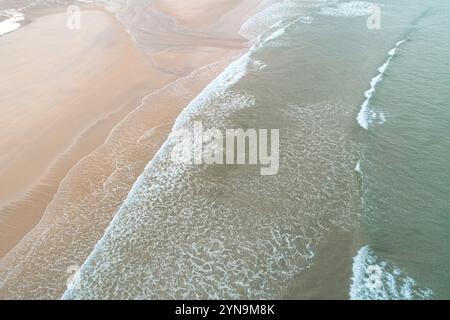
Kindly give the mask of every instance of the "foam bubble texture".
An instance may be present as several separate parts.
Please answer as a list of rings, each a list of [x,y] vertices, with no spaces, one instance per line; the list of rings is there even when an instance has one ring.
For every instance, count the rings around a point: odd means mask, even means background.
[[[402,272],[398,267],[393,264],[383,260],[375,255],[369,246],[363,246],[354,258],[353,265],[353,272],[352,283],[350,289],[350,298],[354,300],[401,300],[424,299],[431,299],[433,295],[432,290],[419,286],[414,279]]]

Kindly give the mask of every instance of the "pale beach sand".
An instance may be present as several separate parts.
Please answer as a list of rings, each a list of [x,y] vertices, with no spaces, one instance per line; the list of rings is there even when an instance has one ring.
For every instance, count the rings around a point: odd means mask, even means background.
[[[9,75],[0,79],[0,130],[2,134],[0,142],[0,298],[59,298],[65,290],[69,267],[81,265],[100,238],[117,210],[123,202],[135,181],[166,139],[178,114],[210,82],[246,47],[246,41],[237,32],[242,24],[260,5],[258,0],[228,1],[200,0],[191,2],[157,1],[149,15],[138,17],[136,25],[158,16],[158,27],[152,32],[136,31],[129,25],[131,37],[113,15],[99,8],[82,10],[82,29],[70,31],[65,27],[66,13],[45,14],[18,30],[0,38],[0,56],[9,58],[0,60],[0,73]],[[121,13],[121,22],[126,26],[132,17],[127,11]]]
[[[134,108],[143,94],[153,87],[161,86],[168,78],[153,70],[146,64],[121,26],[111,15],[99,10],[83,11],[82,29],[71,31],[66,28],[66,14],[55,14],[43,16],[28,26],[0,39],[0,55],[8,58],[0,60],[0,72],[4,75],[0,79],[0,126],[2,133],[0,141],[0,209],[0,257],[9,251],[39,220],[46,206],[56,191],[58,184],[76,162],[100,145],[116,122]],[[158,80],[149,85],[150,79]]]

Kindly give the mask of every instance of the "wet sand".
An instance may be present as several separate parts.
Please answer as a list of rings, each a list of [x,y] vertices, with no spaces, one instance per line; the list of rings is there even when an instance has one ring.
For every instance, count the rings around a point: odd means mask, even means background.
[[[71,266],[81,265],[103,233],[117,209],[123,202],[133,184],[169,134],[174,121],[183,108],[245,48],[246,41],[235,32],[257,6],[259,1],[236,1],[214,6],[215,1],[193,1],[186,15],[184,5],[172,7],[172,1],[159,1],[153,10],[162,10],[167,20],[167,31],[149,35],[149,39],[159,39],[151,45],[143,41],[133,42],[122,26],[111,14],[99,9],[82,11],[82,29],[75,32],[65,28],[66,13],[46,14],[20,29],[0,39],[0,55],[12,58],[0,61],[0,71],[9,77],[0,79],[0,111],[5,115],[0,121],[2,136],[0,143],[1,183],[0,192],[0,298],[59,298],[64,291]],[[195,28],[202,27],[202,36],[189,29],[195,19]],[[211,17],[224,17],[212,26]],[[221,39],[216,31],[229,29]]]
[[[66,29],[66,13],[44,15],[31,24],[0,39],[0,55],[8,58],[0,60],[0,71],[4,76],[0,78],[0,127],[2,133],[0,143],[0,216],[0,257],[7,253],[39,220],[46,206],[56,191],[58,184],[72,166],[83,157],[91,152],[102,143],[113,126],[138,103],[137,97],[141,96],[151,88],[160,86],[169,79],[150,68],[112,15],[100,10],[83,11],[81,30]]]

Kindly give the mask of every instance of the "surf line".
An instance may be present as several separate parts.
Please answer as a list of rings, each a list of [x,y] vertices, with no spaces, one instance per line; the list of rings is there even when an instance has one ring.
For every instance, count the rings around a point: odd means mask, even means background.
[[[2,36],[13,31],[20,28],[22,26],[20,22],[24,20],[25,20],[25,15],[21,12],[17,10],[13,9],[9,9],[4,11],[0,11],[0,16],[3,16],[7,18],[7,19],[0,22],[0,36]]]
[[[395,47],[388,52],[388,58],[386,62],[382,66],[378,68],[378,75],[373,78],[370,83],[370,89],[366,91],[364,95],[366,99],[361,106],[360,112],[358,113],[357,120],[358,124],[364,129],[368,130],[369,126],[376,117],[376,114],[374,110],[370,110],[370,102],[376,90],[376,86],[383,80],[383,76],[388,68],[390,63],[394,57],[398,49],[403,43],[407,41],[406,39],[396,42]]]

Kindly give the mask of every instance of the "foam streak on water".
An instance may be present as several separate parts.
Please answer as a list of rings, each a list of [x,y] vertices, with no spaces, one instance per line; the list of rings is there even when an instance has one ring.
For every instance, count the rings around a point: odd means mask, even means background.
[[[403,40],[396,43],[395,47],[388,52],[388,59],[378,70],[379,73],[371,80],[370,85],[370,89],[366,91],[364,95],[366,99],[361,106],[361,109],[357,117],[358,124],[363,128],[367,130],[372,122],[377,118],[377,114],[374,110],[370,108],[370,102],[376,90],[377,85],[383,80],[383,76],[388,68],[398,49],[406,40]],[[384,113],[379,117],[383,123],[385,119]]]
[[[360,161],[358,161],[355,167],[355,170],[356,172],[361,174],[362,172],[361,168],[361,164]]]
[[[350,2],[346,2],[335,4],[337,5],[322,8],[319,13],[324,16],[343,17],[356,17],[370,15],[373,11],[373,3],[362,1],[352,1]]]

